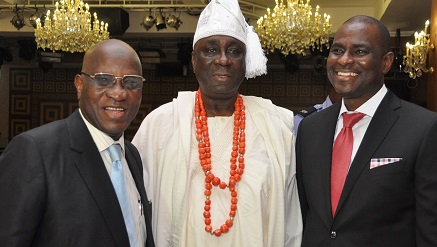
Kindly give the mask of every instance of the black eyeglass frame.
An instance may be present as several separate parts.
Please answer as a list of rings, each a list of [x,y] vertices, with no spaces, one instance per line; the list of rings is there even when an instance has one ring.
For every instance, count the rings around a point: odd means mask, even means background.
[[[123,88],[125,88],[131,90],[141,89],[143,86],[143,82],[147,81],[146,80],[143,76],[139,75],[130,75],[116,76],[112,74],[108,73],[96,73],[93,75],[91,75],[85,72],[81,71],[80,73],[82,76],[82,74],[87,76],[95,81],[99,82],[99,81],[98,77],[96,80],[96,76],[101,75],[111,76],[115,79],[109,84],[101,83],[97,83],[96,85],[103,88],[109,88],[115,85],[117,80],[121,79],[122,84]],[[131,77],[138,78],[142,79],[141,83],[138,83],[138,85],[130,86],[124,82],[126,77]]]

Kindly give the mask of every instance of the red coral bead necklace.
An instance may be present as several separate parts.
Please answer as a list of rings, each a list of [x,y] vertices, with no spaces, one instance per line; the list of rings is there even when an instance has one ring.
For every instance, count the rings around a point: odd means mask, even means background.
[[[234,114],[233,145],[232,147],[230,163],[230,174],[228,183],[222,181],[212,173],[210,141],[208,131],[207,116],[201,96],[200,89],[196,92],[195,113],[196,137],[198,144],[198,148],[200,163],[205,175],[205,188],[204,195],[206,196],[204,210],[205,231],[218,237],[227,232],[233,226],[233,222],[236,215],[238,201],[237,196],[236,185],[241,179],[245,165],[244,160],[245,146],[245,127],[246,123],[245,108],[242,97],[238,94],[237,99],[234,105],[235,109]],[[213,186],[222,189],[228,189],[231,194],[231,203],[229,215],[231,217],[225,221],[225,223],[213,231],[211,219],[211,203],[210,194],[211,196]]]

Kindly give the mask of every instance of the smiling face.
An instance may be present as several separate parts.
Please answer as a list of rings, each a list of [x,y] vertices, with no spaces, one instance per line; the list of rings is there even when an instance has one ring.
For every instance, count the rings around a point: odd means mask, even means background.
[[[142,97],[142,92],[141,88],[132,90],[127,89],[122,86],[121,79],[117,79],[116,84],[111,87],[99,87],[94,80],[85,74],[75,76],[75,84],[79,101],[79,106],[85,119],[98,129],[111,136],[114,140],[118,140],[136,115],[139,109]],[[116,76],[131,75],[142,75],[142,69],[140,61],[135,51],[127,44],[118,40],[106,40],[90,48],[85,54],[82,69],[82,71],[90,75],[97,73],[108,73]]]
[[[345,103],[349,110],[354,110],[371,98],[382,86],[384,82],[384,75],[390,70],[394,55],[387,47],[385,37],[379,26],[372,22],[352,21],[342,25],[335,35],[327,61],[327,71],[328,77],[335,89],[344,98]]]
[[[224,99],[235,98],[238,92],[239,87],[243,80],[245,75],[246,66],[245,62],[246,48],[244,43],[230,36],[217,35],[201,39],[196,42],[192,56],[192,63],[194,72],[199,83],[200,89],[202,94],[202,98],[219,99]]]

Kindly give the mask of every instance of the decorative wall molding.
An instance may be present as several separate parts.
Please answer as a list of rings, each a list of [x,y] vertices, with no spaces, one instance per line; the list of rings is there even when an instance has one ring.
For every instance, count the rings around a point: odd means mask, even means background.
[[[65,118],[71,114],[78,107],[76,90],[74,86],[74,76],[80,72],[80,68],[69,68],[65,69],[57,68],[50,69],[47,73],[37,68],[11,68],[9,80],[10,86],[9,139],[22,132],[49,122]],[[244,81],[241,86],[240,93],[246,95],[253,95],[271,99],[273,103],[292,110],[298,110],[317,103],[323,102],[326,96],[326,79],[322,74],[314,73],[314,69],[300,70],[294,73],[289,73],[282,69],[269,70],[267,75]],[[198,84],[193,73],[189,70],[187,76],[159,76],[154,69],[143,70],[146,81],[144,85],[142,102],[139,112],[125,133],[127,139],[131,139],[137,130],[145,116],[154,109],[176,97],[179,91],[194,91],[198,89]]]

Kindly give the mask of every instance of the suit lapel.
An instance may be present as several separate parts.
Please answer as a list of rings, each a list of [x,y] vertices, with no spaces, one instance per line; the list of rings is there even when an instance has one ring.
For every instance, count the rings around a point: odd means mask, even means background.
[[[348,174],[345,183],[338,206],[337,213],[341,208],[350,193],[363,170],[369,167],[371,158],[385,138],[397,120],[399,116],[395,113],[394,109],[400,107],[400,100],[389,91],[388,91],[374,115],[364,136],[356,155],[352,163]]]
[[[141,198],[141,202],[143,206],[143,214],[145,218],[146,227],[147,235],[146,246],[150,247],[154,245],[151,223],[151,206],[149,203],[147,195],[145,190],[143,177],[142,172],[142,168],[141,161],[138,155],[134,157],[133,151],[133,147],[131,143],[125,141],[126,153],[126,158],[130,170]]]
[[[77,111],[67,118],[67,123],[70,136],[71,144],[72,149],[76,150],[78,153],[74,160],[75,164],[101,212],[117,246],[129,246],[129,241],[128,236],[124,221],[117,197],[100,154],[89,132],[78,111]]]

